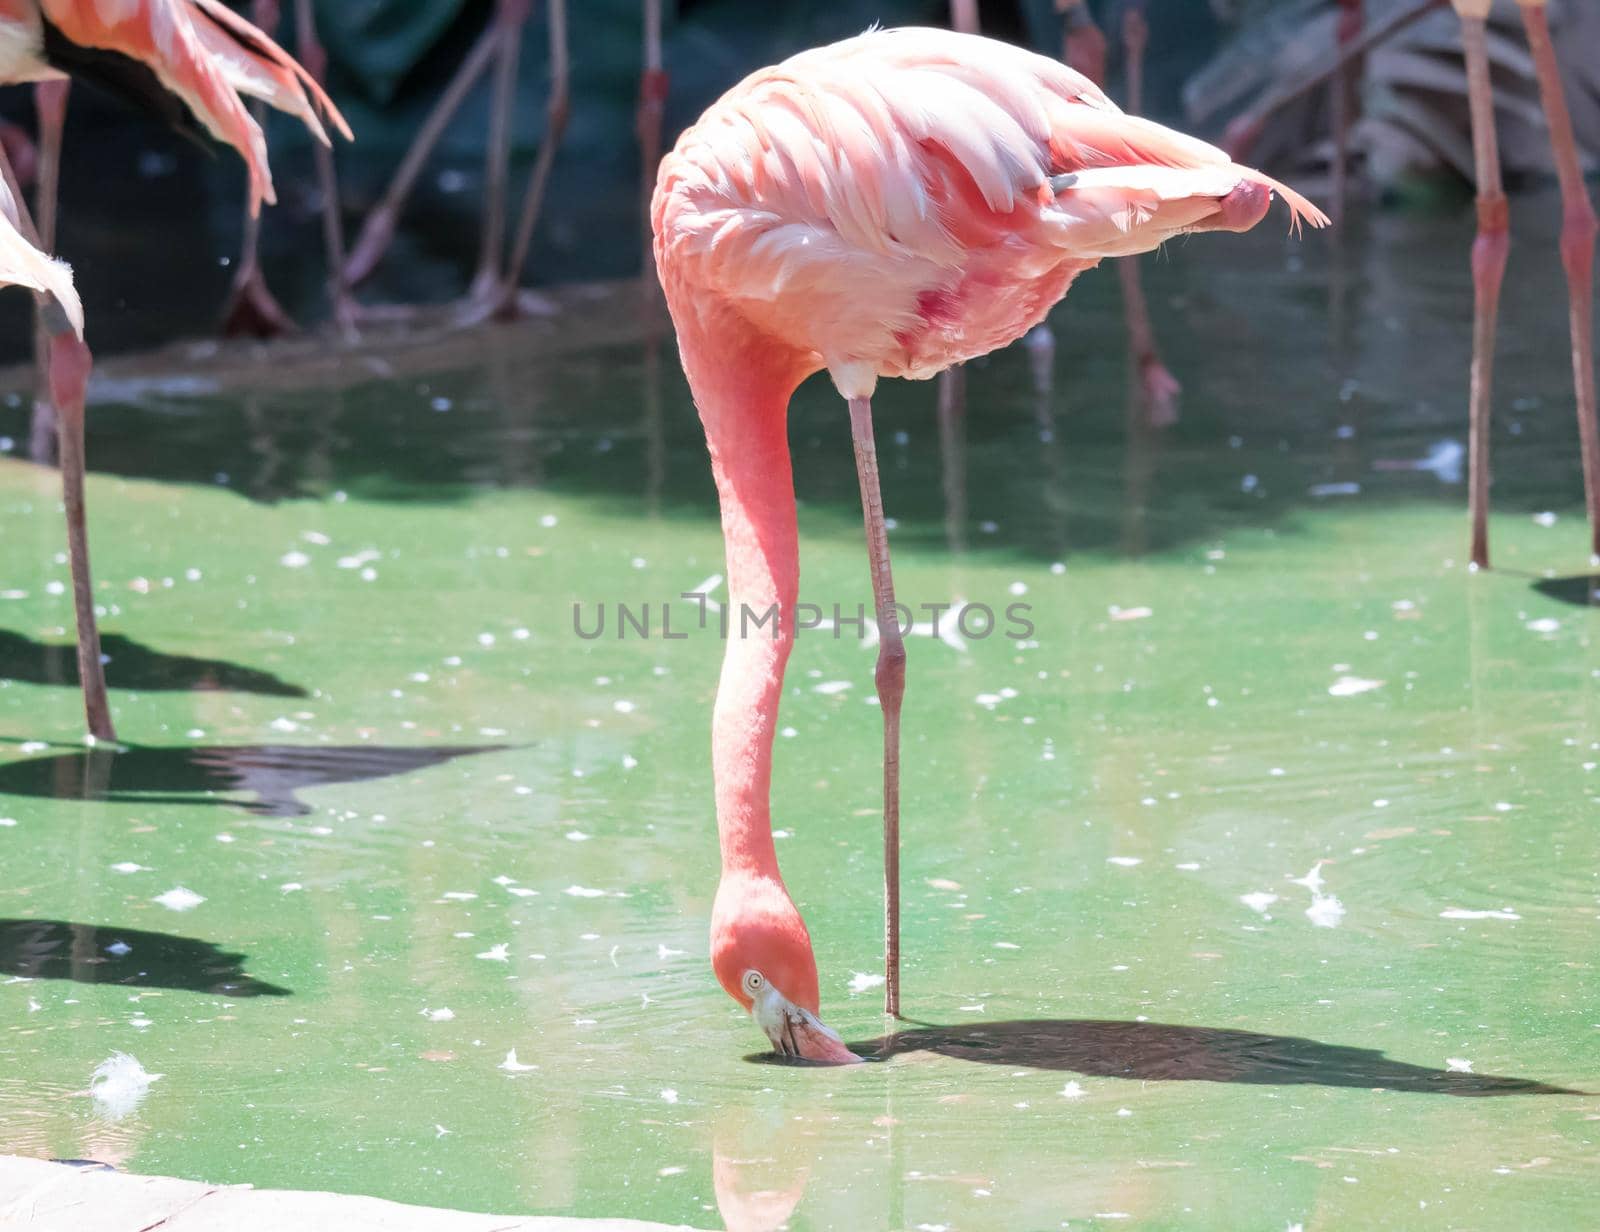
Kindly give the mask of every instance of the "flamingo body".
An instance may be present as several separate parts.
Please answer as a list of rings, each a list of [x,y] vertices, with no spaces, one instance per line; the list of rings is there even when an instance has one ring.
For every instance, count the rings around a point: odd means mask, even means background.
[[[805,353],[813,368],[828,367],[847,397],[863,374],[923,378],[1012,342],[1040,321],[1078,273],[1105,258],[1144,251],[1183,231],[1254,225],[1267,205],[1267,189],[1282,192],[1297,217],[1321,219],[1305,199],[1209,145],[1122,112],[1087,78],[1060,63],[995,41],[933,29],[877,31],[803,54],[745,79],[684,134],[662,165],[654,204],[658,255],[681,298],[709,295],[726,302],[763,333]]]
[[[657,265],[708,444],[721,504],[732,616],[779,610],[778,628],[731,629],[713,716],[712,751],[722,875],[712,917],[711,958],[720,984],[755,1017],[779,1051],[830,1062],[856,1059],[819,1020],[817,968],[805,925],[779,874],[772,838],[769,796],[772,746],[798,591],[798,544],[785,408],[800,380],[824,367],[850,404],[882,642],[876,684],[885,719],[885,826],[898,807],[898,726],[905,662],[893,604],[868,400],[879,376],[924,377],[1017,340],[1042,319],[1078,274],[1106,258],[1143,252],[1185,231],[1249,229],[1266,213],[1273,190],[1284,195],[1295,220],[1327,221],[1307,200],[1208,145],[1122,112],[1087,78],[1058,62],[988,39],[933,29],[875,31],[800,55],[745,79],[709,109],[661,164],[652,209]]]
[[[239,96],[257,97],[303,121],[318,140],[327,143],[323,117],[348,139],[351,135],[342,117],[313,78],[269,37],[216,0],[0,0],[0,80],[14,82],[47,80],[69,75],[94,77],[122,92],[140,94],[159,108],[163,104],[152,96],[164,91],[176,97],[214,138],[237,149],[249,170],[252,208],[275,201],[264,136]]]

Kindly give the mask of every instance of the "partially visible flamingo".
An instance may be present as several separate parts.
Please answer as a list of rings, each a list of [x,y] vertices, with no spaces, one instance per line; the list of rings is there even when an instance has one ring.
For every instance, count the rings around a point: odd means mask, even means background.
[[[801,54],[736,85],[683,134],[662,165],[652,208],[656,258],[683,363],[706,433],[726,544],[731,626],[713,718],[712,754],[722,871],[711,925],[712,964],[722,988],[750,1012],[779,1052],[832,1063],[857,1059],[821,1021],[817,967],[806,927],[781,878],[773,843],[769,800],[773,741],[799,591],[796,508],[786,429],[789,396],[808,375],[826,369],[849,407],[881,644],[875,679],[884,723],[887,1012],[898,1013],[898,856],[899,726],[905,674],[869,402],[879,376],[925,377],[1016,340],[1041,320],[1078,274],[1106,258],[1143,252],[1188,231],[1248,230],[1266,214],[1273,190],[1283,195],[1294,218],[1324,226],[1326,217],[1301,196],[1206,144],[1122,112],[1089,79],[1057,62],[998,42],[935,29],[876,31]]]
[[[1489,428],[1493,386],[1493,362],[1500,292],[1509,249],[1509,209],[1502,185],[1488,56],[1486,23],[1493,0],[1451,0],[1461,22],[1466,58],[1477,183],[1478,234],[1471,254],[1475,293],[1473,352],[1470,387],[1469,490],[1472,565],[1481,568],[1488,566],[1487,515],[1489,496]],[[1545,0],[1518,0],[1534,61],[1561,187],[1564,217],[1560,245],[1569,291],[1569,326],[1592,559],[1600,562],[1600,427],[1596,421],[1596,384],[1593,344],[1593,270],[1597,220],[1584,180],[1549,26]]]
[[[98,631],[94,618],[84,495],[84,407],[93,358],[84,340],[84,315],[69,267],[43,253],[23,232],[38,238],[5,155],[0,150],[0,286],[25,286],[36,292],[40,327],[47,340],[48,393],[54,405],[77,627],[77,659],[91,733],[102,739],[114,739],[106,696]]]
[[[251,213],[275,199],[263,133],[239,97],[255,96],[301,119],[319,139],[328,140],[320,120],[326,119],[348,138],[342,117],[309,75],[265,34],[215,0],[0,0],[0,82],[56,82],[70,76],[91,79],[150,108],[179,125],[198,123],[220,141],[236,148],[246,162]],[[57,410],[61,468],[66,499],[80,670],[90,735],[99,740],[115,740],[99,654],[84,521],[83,395],[90,364],[89,351],[82,343],[81,311],[72,331],[49,319],[49,385]]]

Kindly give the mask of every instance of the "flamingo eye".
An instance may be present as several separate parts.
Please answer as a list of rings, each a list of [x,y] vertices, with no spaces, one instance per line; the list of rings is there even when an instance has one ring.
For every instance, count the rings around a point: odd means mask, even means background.
[[[743,985],[746,992],[752,996],[760,991],[764,986],[766,981],[759,971],[751,970],[746,972],[743,978]]]

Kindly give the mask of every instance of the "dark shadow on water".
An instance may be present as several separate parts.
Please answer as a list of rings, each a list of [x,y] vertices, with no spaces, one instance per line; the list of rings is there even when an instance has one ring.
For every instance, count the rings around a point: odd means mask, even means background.
[[[225,661],[165,653],[116,633],[104,633],[101,638],[108,686],[131,691],[232,691],[271,696],[300,698],[308,696],[305,689],[266,672]],[[0,629],[0,678],[30,683],[78,686],[77,656],[73,644],[37,641],[15,631]]]
[[[186,990],[234,997],[289,996],[292,990],[257,979],[244,971],[245,954],[226,951],[210,941],[159,932],[54,920],[0,919],[0,973],[33,979],[71,980],[80,983]]]
[[[147,804],[160,803],[229,805],[264,816],[304,816],[313,810],[296,796],[301,790],[332,784],[360,782],[410,773],[449,762],[459,757],[500,751],[509,745],[448,746],[318,745],[271,745],[143,747],[81,751],[36,758],[0,767],[0,794],[21,796]],[[217,799],[218,793],[253,793],[254,800]]]
[[[860,1055],[876,1062],[907,1053],[926,1052],[978,1063],[1068,1071],[1089,1076],[1144,1081],[1196,1081],[1269,1085],[1312,1085],[1363,1088],[1464,1097],[1586,1093],[1527,1079],[1433,1069],[1388,1058],[1378,1050],[1241,1030],[1130,1021],[1042,1019],[1005,1021],[964,1026],[916,1026],[889,1036],[848,1045]]]
[[[1600,572],[1563,577],[1542,579],[1534,583],[1533,589],[1546,596],[1574,606],[1589,606],[1600,608]]]

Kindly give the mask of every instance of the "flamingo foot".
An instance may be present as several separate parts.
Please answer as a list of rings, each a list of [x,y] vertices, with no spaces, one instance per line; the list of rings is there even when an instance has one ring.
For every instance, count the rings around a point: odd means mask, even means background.
[[[1169,428],[1179,421],[1179,399],[1182,389],[1181,384],[1156,355],[1143,357],[1139,364],[1139,378],[1146,425],[1152,428]]]
[[[248,337],[267,339],[299,332],[297,325],[272,294],[258,266],[251,265],[236,279],[223,314],[222,332],[225,337]]]

